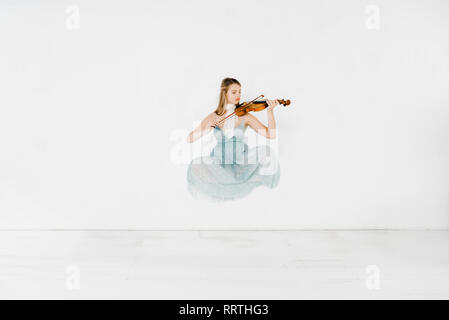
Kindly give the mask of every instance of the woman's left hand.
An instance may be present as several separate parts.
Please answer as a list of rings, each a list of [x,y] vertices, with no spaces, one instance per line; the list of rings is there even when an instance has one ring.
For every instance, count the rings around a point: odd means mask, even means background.
[[[279,105],[279,101],[277,100],[266,100],[267,104],[268,104],[267,111],[271,111],[272,110],[278,105]]]

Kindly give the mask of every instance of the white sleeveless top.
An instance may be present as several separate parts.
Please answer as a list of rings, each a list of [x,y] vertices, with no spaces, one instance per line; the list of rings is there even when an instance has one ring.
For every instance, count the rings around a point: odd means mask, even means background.
[[[234,130],[237,118],[237,117],[238,116],[234,115],[224,121],[223,128],[223,133],[229,138],[233,136],[234,134]],[[225,117],[234,112],[235,108],[235,104],[226,104],[225,107],[226,112],[224,116]]]

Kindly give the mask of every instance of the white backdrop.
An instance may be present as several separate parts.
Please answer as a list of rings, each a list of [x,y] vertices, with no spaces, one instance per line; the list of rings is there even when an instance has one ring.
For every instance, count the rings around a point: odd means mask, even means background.
[[[449,2],[433,0],[355,1],[286,1],[214,1],[157,0],[147,1],[1,1],[0,6],[0,229],[56,228],[173,229],[234,229],[449,228]],[[193,126],[217,106],[220,81],[225,77],[236,77],[242,84],[242,101],[264,94],[269,99],[292,99],[292,106],[275,108],[281,172],[278,188],[271,190],[261,187],[243,200],[219,204],[203,203],[191,197],[186,190],[187,160],[180,163],[173,160],[179,150],[185,150],[182,141]],[[266,124],[266,113],[253,113]]]

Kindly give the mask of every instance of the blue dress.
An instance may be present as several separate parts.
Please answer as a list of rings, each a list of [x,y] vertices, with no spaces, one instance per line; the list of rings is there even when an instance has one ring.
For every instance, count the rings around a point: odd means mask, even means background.
[[[234,127],[234,136],[228,138],[217,125],[213,130],[217,143],[214,148],[208,156],[197,157],[190,162],[187,172],[187,187],[190,194],[196,198],[214,202],[221,201],[238,199],[246,196],[255,188],[261,185],[264,185],[269,188],[273,188],[278,185],[280,177],[280,169],[279,162],[271,147],[265,145],[248,148],[244,134],[246,130],[243,119],[238,127]]]

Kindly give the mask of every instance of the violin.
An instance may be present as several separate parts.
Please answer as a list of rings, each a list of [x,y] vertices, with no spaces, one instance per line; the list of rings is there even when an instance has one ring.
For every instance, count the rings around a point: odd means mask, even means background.
[[[256,100],[259,98],[264,97],[264,95],[260,95],[260,96],[249,102],[244,102],[236,105],[235,111],[223,119],[217,122],[216,125],[217,125],[224,121],[228,118],[235,115],[240,116],[238,117],[243,116],[252,111],[254,112],[261,111],[268,107],[269,106],[266,100]],[[279,103],[279,104],[285,106],[283,107],[290,105],[290,100],[276,99]],[[211,126],[214,127],[215,129],[215,126]]]

